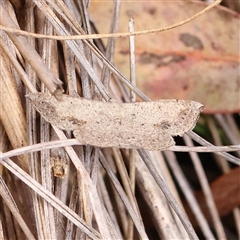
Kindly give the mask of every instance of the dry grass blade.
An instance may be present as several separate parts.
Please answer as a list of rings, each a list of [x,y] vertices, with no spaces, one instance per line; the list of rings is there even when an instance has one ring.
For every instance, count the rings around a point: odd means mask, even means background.
[[[5,160],[1,160],[1,164],[3,164],[6,168],[12,172],[17,176],[30,187],[38,194],[41,196],[53,206],[58,209],[61,213],[68,217],[68,219],[71,219],[71,221],[84,231],[90,237],[94,239],[98,239],[99,237],[99,233],[98,233],[93,229],[86,224],[79,216],[66,206],[58,199],[53,195],[27,174],[20,168],[9,159],[3,159]]]
[[[204,139],[200,137],[195,133],[191,131],[192,132],[187,133],[191,138],[200,144],[204,146],[210,146],[212,147],[215,146]],[[230,162],[231,162],[238,165],[240,164],[240,162],[239,158],[236,157],[227,153],[223,152],[216,152],[216,154],[222,156]]]
[[[120,12],[121,1],[115,1],[114,4],[113,8],[113,12],[112,16],[111,23],[109,31],[110,33],[114,33],[117,32],[118,28],[118,27]],[[114,59],[115,45],[115,41],[117,40],[113,38],[109,38],[107,43],[106,50],[106,59],[108,59],[108,61],[112,63]],[[101,78],[102,82],[103,82],[105,87],[108,88],[109,84],[110,76],[110,70],[105,66],[103,66]]]
[[[189,237],[181,222],[175,212],[171,208],[167,207],[168,203],[164,195],[153,177],[139,155],[136,155],[136,181],[141,192],[145,200],[148,204],[151,212],[151,216],[155,221],[156,228],[160,237],[163,239],[170,238],[174,239],[179,238],[184,239]],[[179,203],[181,202],[179,196],[174,188],[174,184],[170,175],[166,168],[162,167],[165,165],[161,153],[153,152],[148,152],[155,167],[161,176],[167,179],[168,186],[171,186],[171,190],[174,194],[175,199],[177,199]],[[170,230],[167,226],[171,226]],[[158,162],[162,159],[161,163]],[[155,158],[154,155],[158,155]],[[172,224],[173,221],[176,224]],[[165,176],[168,175],[168,177]]]
[[[166,151],[165,155],[166,155],[168,161],[171,168],[174,173],[175,177],[177,180],[182,189],[186,199],[191,207],[191,211],[192,210],[195,217],[206,239],[214,239],[214,236],[207,222],[205,217],[201,211],[201,210],[197,201],[185,176],[177,162],[176,157],[172,152],[170,152]]]
[[[17,156],[22,154],[40,151],[48,149],[53,149],[63,147],[78,145],[81,145],[77,139],[67,139],[65,140],[58,140],[47,142],[37,144],[19,148],[3,153],[1,157],[2,158]],[[234,145],[232,146],[223,146],[215,147],[217,146],[211,147],[195,147],[175,146],[171,147],[169,150],[178,152],[210,152],[235,151],[239,150],[240,146],[238,145]],[[4,137],[4,131],[3,133],[2,137],[3,135]]]
[[[132,209],[131,205],[129,202],[127,197],[121,187],[121,186],[115,176],[111,171],[111,170],[106,161],[103,155],[102,154],[100,160],[104,168],[108,174],[111,179],[114,186],[118,192],[123,201],[125,206],[127,209],[129,214],[134,222],[137,229],[141,237],[141,239],[148,239],[143,226],[142,223],[134,210],[135,209]]]
[[[49,36],[41,34],[36,34],[23,31],[19,30],[17,30],[14,28],[10,28],[2,26],[1,27],[4,31],[13,33],[17,33],[21,35],[32,36],[32,37],[48,39],[65,40],[70,40],[94,39],[105,38],[116,37],[114,38],[123,37],[128,37],[132,35],[140,35],[154,33],[158,32],[165,31],[178,27],[187,23],[191,21],[200,16],[208,11],[212,8],[221,3],[222,0],[216,0],[207,7],[201,11],[189,18],[175,24],[166,27],[154,29],[139,31],[138,32],[109,34],[96,34],[80,36],[69,36],[65,37],[61,36]],[[36,5],[39,2],[35,1]]]
[[[148,168],[150,172],[156,181],[168,201],[168,204],[172,207],[184,226],[191,239],[198,239],[198,238],[194,230],[191,225],[186,216],[175,199],[172,195],[168,188],[154,166],[151,162],[150,158],[144,150],[138,150],[138,152],[141,157]]]
[[[87,72],[98,88],[104,99],[108,101],[110,98],[107,93],[102,83],[92,67],[84,55],[78,43],[70,41],[66,41],[66,42],[69,46],[82,65],[83,67]],[[46,14],[46,16],[53,25],[60,35],[70,35],[70,33],[69,32],[53,12],[48,5],[41,2],[36,1],[37,6]]]
[[[1,78],[2,76],[1,85],[1,104],[0,119],[9,138],[11,143],[14,148],[18,148],[27,145],[26,124],[25,116],[18,93],[15,83],[14,75],[11,66],[10,62],[6,55],[4,51],[1,51]],[[29,171],[27,155],[20,155],[19,158],[20,163],[25,171]],[[12,44],[7,51],[11,52],[13,48]]]
[[[212,194],[205,174],[199,158],[197,154],[191,152],[190,155],[192,160],[200,182],[207,201],[208,208],[211,214],[216,231],[219,239],[225,239],[226,237],[223,227],[221,223],[220,218],[218,214],[216,206],[214,202]],[[184,139],[186,143],[186,145],[191,146],[193,146],[193,142],[192,141],[188,136],[184,136]]]
[[[8,35],[21,53],[38,75],[41,79],[46,85],[51,93],[57,96],[62,93],[62,82],[55,77],[52,72],[46,66],[43,62],[39,55],[36,51],[29,43],[26,37],[20,36],[13,34],[9,33]],[[6,11],[5,10],[3,6],[1,8],[0,23],[14,28],[17,28],[17,26]]]
[[[9,208],[10,210],[13,214],[16,220],[21,227],[25,234],[28,239],[32,239],[35,240],[35,238],[25,222],[22,217],[10,193],[7,188],[7,187],[5,183],[1,176],[0,179],[0,194],[3,199],[5,203]]]
[[[114,105],[113,97],[122,107],[122,101],[131,105],[140,99],[149,102],[150,98],[137,88],[137,66],[135,60],[134,38],[138,35],[168,30],[191,21],[207,11],[220,2],[216,1],[200,12],[185,20],[166,27],[135,32],[131,20],[129,33],[117,33],[118,24],[121,14],[121,6],[127,2],[113,1],[112,16],[108,20],[111,26],[108,34],[98,34],[89,10],[90,1],[45,1],[33,0],[24,5],[17,1],[1,0],[0,19],[1,47],[0,116],[0,190],[1,194],[0,205],[2,210],[0,214],[0,239],[96,239],[202,239],[229,238],[229,227],[224,220],[225,216],[231,212],[237,225],[239,221],[239,201],[234,194],[240,187],[236,184],[239,173],[239,168],[232,169],[233,163],[240,166],[239,152],[228,154],[223,151],[239,151],[238,126],[231,116],[216,116],[219,126],[213,118],[205,117],[214,140],[214,145],[192,132],[188,133],[191,138],[200,143],[203,147],[193,146],[191,141],[188,146],[173,146],[166,151],[148,152],[142,149],[134,149],[98,148],[90,145],[84,146],[76,139],[71,139],[73,133],[69,130],[77,131],[81,138],[82,133],[78,128],[64,131],[46,122],[39,113],[35,111],[30,101],[26,100],[25,94],[42,92],[55,94],[56,98],[63,100],[62,89],[72,98],[79,96],[104,103],[109,100],[110,107]],[[130,36],[130,81],[114,65],[115,44],[116,38]],[[221,169],[220,173],[213,180],[205,169],[205,163],[212,164],[216,157],[218,166],[213,168],[216,172]],[[102,124],[89,132],[88,136],[92,136],[99,131],[106,133],[110,125]],[[189,158],[194,164],[190,171],[185,171],[184,158]],[[93,118],[93,113],[87,113],[95,120],[105,116],[108,110],[104,109]],[[111,144],[116,136],[116,128],[107,136]],[[79,124],[78,117],[67,119],[75,126]],[[224,148],[217,126],[223,130],[224,138]],[[197,189],[195,182],[197,174],[202,184]],[[129,126],[134,133],[140,131],[141,127]],[[199,162],[207,153],[211,160]],[[226,193],[233,201],[226,206],[226,197]],[[181,153],[172,153],[181,151],[190,152],[181,159]],[[105,37],[109,38],[105,49],[102,39]],[[154,117],[144,113],[148,123]],[[53,117],[54,111],[48,106],[48,114]],[[240,230],[236,225],[234,231],[234,238]],[[129,111],[125,122],[129,122],[129,117],[133,112]],[[89,105],[77,115],[82,116],[85,109],[90,109]],[[141,136],[141,142],[147,142],[146,136]],[[225,185],[224,192],[219,190],[221,185]],[[69,106],[62,114],[73,108]],[[192,152],[205,152],[198,155]],[[190,219],[186,218],[184,208]],[[193,171],[194,181],[190,178]],[[105,138],[98,145],[104,144]],[[203,122],[205,118],[201,118],[199,122]],[[198,169],[195,175],[194,167]],[[191,167],[188,161],[187,168]],[[232,186],[226,189],[227,184]],[[213,218],[214,224],[210,225]],[[179,121],[183,121],[184,115]]]
[[[231,116],[227,115],[225,119],[224,120],[224,116],[222,116],[219,114],[215,115],[215,116],[218,122],[219,122],[223,129],[226,135],[232,144],[239,144],[240,135],[238,131],[237,127]],[[237,154],[240,158],[240,151],[238,151]]]

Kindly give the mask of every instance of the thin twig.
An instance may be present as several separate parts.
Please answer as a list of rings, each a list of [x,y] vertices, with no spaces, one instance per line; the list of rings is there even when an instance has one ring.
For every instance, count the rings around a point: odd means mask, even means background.
[[[81,229],[90,237],[94,239],[99,239],[100,237],[99,233],[94,229],[87,225],[85,221],[78,216],[78,215],[65,205],[51,193],[47,190],[40,184],[25,172],[12,161],[8,158],[3,159],[0,159],[0,163],[4,165],[11,172],[25,183],[34,191],[39,195],[43,197],[47,202],[57,209],[70,220],[77,226]]]
[[[188,234],[191,240],[192,239],[198,239],[198,238],[191,224],[184,213],[168,188],[166,184],[161,177],[152,163],[151,160],[145,150],[138,150],[138,152],[150,172],[159,186],[161,190],[165,196],[168,201],[169,204],[173,209],[181,221]]]
[[[209,212],[210,212],[215,229],[218,239],[226,239],[226,236],[224,231],[223,226],[220,220],[220,217],[218,213],[216,205],[214,201],[213,194],[211,191],[211,189],[207,180],[206,173],[205,173],[202,165],[198,155],[195,153],[191,152],[189,154],[192,160],[192,162],[196,171],[198,178],[204,193]],[[184,135],[184,140],[187,146],[193,146],[193,142],[191,138],[187,135]]]
[[[191,138],[200,144],[204,146],[210,146],[215,147],[214,145],[210,143],[206,140],[195,133],[196,132],[191,131],[187,133]],[[220,155],[227,159],[229,161],[235,164],[240,165],[240,159],[233,156],[225,152],[216,152],[216,154]]]
[[[127,208],[128,212],[135,224],[136,229],[137,227],[138,232],[142,239],[148,239],[148,238],[144,229],[142,221],[139,218],[139,217],[131,206],[127,196],[123,190],[119,182],[116,177],[111,170],[109,165],[106,160],[103,154],[101,152],[100,154],[100,160],[109,177],[110,177],[115,188],[119,194],[120,197],[124,203],[125,207]]]
[[[190,207],[191,208],[197,222],[205,238],[206,239],[210,239],[214,240],[215,239],[213,233],[212,233],[209,225],[203,213],[202,212],[200,207],[195,197],[190,185],[187,180],[186,177],[178,163],[176,157],[173,152],[167,151],[164,154],[176,180],[184,195]]]
[[[3,153],[0,155],[0,159],[16,156],[22,154],[34,152],[43,150],[69,146],[78,145],[83,145],[76,139],[68,139],[64,140],[59,140],[42,143],[32,145],[16,149]],[[236,151],[240,149],[240,145],[232,145],[230,146],[213,146],[197,147],[177,146],[173,146],[166,150],[172,151],[183,152],[221,152],[232,151]],[[236,158],[237,163],[235,164],[240,165],[240,159]]]
[[[96,34],[84,35],[78,36],[80,35],[70,36],[49,36],[42,34],[38,34],[26,32],[18,29],[10,28],[0,25],[0,29],[1,29],[7,32],[14,33],[21,35],[29,36],[37,38],[49,39],[62,40],[70,40],[91,39],[98,39],[107,38],[128,37],[134,35],[141,35],[160,32],[169,30],[183,25],[193,20],[202,15],[220,3],[223,0],[217,0],[211,4],[201,11],[194,15],[184,20],[166,27],[158,28],[147,30],[131,32],[122,33],[102,34]]]

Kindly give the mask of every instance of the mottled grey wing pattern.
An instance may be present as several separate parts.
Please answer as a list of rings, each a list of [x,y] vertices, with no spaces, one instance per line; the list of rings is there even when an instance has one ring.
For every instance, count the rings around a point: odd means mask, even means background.
[[[58,101],[50,95],[45,93],[34,93],[27,96],[36,108],[48,122],[62,129],[73,130],[74,136],[83,144],[88,144],[103,147],[138,148],[144,148],[150,150],[163,150],[175,144],[172,136],[181,135],[192,129],[195,125],[203,105],[197,102],[180,100],[163,100],[151,102],[129,103],[125,103],[121,104],[113,102],[113,103],[90,100],[82,98],[74,98],[67,95],[63,95],[63,101]]]

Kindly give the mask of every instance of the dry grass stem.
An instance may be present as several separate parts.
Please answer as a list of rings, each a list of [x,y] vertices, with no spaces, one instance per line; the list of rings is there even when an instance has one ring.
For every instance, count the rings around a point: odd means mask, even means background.
[[[90,39],[111,38],[128,37],[134,35],[140,35],[153,33],[165,31],[181,26],[191,21],[204,14],[211,9],[217,5],[221,3],[222,0],[216,0],[207,7],[193,16],[182,21],[172,25],[166,27],[147,30],[123,33],[97,34],[93,34],[81,36],[78,35],[74,36],[49,36],[42,34],[36,34],[23,31],[19,30],[15,28],[0,26],[0,29],[10,33],[16,33],[20,35],[31,36],[31,37],[47,39],[64,40],[77,40]]]
[[[226,239],[230,236],[240,238],[240,226],[239,198],[236,193],[239,189],[238,179],[240,172],[240,164],[239,125],[232,115],[202,116],[196,129],[203,129],[202,124],[207,130],[202,131],[204,138],[190,130],[182,139],[174,139],[187,146],[173,146],[164,151],[149,151],[138,149],[101,148],[89,145],[81,145],[70,130],[62,130],[47,122],[33,107],[30,101],[25,98],[26,94],[40,92],[53,94],[57,100],[64,100],[63,90],[72,97],[82,97],[113,105],[114,101],[132,104],[140,99],[148,102],[152,100],[137,87],[138,67],[136,63],[135,42],[138,35],[156,33],[172,29],[194,20],[221,2],[217,0],[198,13],[184,20],[169,26],[135,32],[133,18],[129,23],[129,33],[118,33],[118,26],[121,15],[121,6],[126,2],[114,1],[112,7],[112,17],[107,21],[110,25],[109,34],[99,34],[89,12],[90,1],[32,0],[25,5],[20,1],[2,0],[0,4],[0,60],[1,64],[0,97],[0,239],[134,239]],[[119,37],[129,37],[130,80],[121,73],[114,64],[115,44]],[[107,112],[106,108],[98,118],[105,116]],[[104,132],[110,126],[101,126]],[[91,130],[92,135],[101,128]],[[101,38],[109,38],[104,43]],[[74,124],[78,124],[77,119],[73,119]],[[114,139],[108,136],[111,143]]]

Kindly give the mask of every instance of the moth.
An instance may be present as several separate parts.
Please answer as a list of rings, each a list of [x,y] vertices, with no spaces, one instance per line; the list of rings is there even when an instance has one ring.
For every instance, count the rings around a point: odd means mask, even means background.
[[[170,99],[171,100],[163,100],[148,102],[122,103],[112,102],[105,102],[73,97],[67,95],[63,95],[63,100],[59,101],[49,94],[45,93],[34,93],[26,96],[31,102],[39,113],[43,116],[46,121],[64,130],[72,130],[74,135],[82,145],[92,145],[100,147],[108,147],[129,148],[153,150],[162,150],[174,145],[175,143],[172,136],[182,135],[187,132],[193,129],[203,108],[202,104],[194,101]]]

